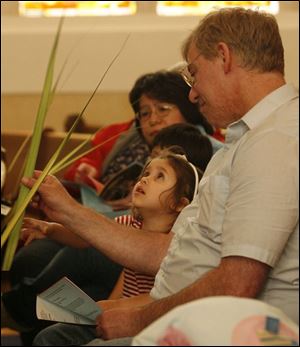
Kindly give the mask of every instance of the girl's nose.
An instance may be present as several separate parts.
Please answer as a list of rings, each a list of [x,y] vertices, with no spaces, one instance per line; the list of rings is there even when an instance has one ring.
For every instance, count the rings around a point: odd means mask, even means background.
[[[148,183],[147,182],[147,177],[143,176],[141,179],[141,182],[144,184]]]

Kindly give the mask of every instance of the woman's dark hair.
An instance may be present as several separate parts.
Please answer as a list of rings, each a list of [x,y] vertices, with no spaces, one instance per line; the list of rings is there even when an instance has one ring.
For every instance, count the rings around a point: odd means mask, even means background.
[[[188,160],[204,172],[208,163],[213,155],[213,150],[211,142],[207,136],[201,134],[199,130],[194,126],[190,124],[183,123],[179,123],[167,127],[160,130],[155,137],[152,144],[152,148],[158,146],[161,148],[168,148],[171,146],[177,145],[181,147],[184,151]]]
[[[198,124],[203,126],[207,134],[213,135],[213,128],[199,111],[197,105],[189,101],[189,97],[190,87],[186,84],[181,75],[177,72],[165,71],[157,71],[159,72],[145,74],[138,78],[129,94],[129,99],[135,114],[139,111],[139,101],[142,95],[164,102],[170,103],[176,105],[187,122],[195,125]]]

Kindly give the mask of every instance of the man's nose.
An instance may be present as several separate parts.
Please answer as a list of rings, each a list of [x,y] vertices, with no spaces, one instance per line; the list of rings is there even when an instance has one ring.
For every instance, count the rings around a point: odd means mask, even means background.
[[[198,98],[199,96],[197,92],[194,87],[191,87],[189,94],[189,99],[192,103],[196,103],[198,102]]]

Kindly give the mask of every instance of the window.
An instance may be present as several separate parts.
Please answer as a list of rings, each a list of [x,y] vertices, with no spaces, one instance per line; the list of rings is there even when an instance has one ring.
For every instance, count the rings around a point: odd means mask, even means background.
[[[240,7],[256,9],[263,10],[273,14],[277,14],[279,10],[279,1],[157,1],[156,11],[158,15],[167,16],[197,15],[204,15],[208,13],[213,10],[225,7]]]
[[[19,11],[20,15],[33,17],[50,16],[59,16],[63,15],[68,16],[108,16],[112,15],[116,16],[121,15],[131,15],[136,13],[136,1],[19,1]]]
[[[108,16],[131,15],[138,13],[150,12],[155,13],[160,16],[175,16],[198,15],[204,15],[215,9],[226,7],[234,7],[238,6],[255,9],[263,10],[276,15],[279,11],[279,1],[155,1],[79,1],[18,1],[19,5],[19,14],[23,16],[39,17],[44,16],[60,16],[63,14],[66,16]]]

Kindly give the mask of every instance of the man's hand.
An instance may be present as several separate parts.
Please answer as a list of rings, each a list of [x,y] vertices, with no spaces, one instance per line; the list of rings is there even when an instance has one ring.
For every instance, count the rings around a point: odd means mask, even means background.
[[[112,299],[114,300],[107,299],[109,300],[103,300],[97,301],[97,305],[102,309],[100,310],[104,311],[108,310],[118,307],[119,303],[119,302],[118,298],[117,300]]]
[[[129,337],[134,336],[142,330],[145,326],[142,326],[140,317],[141,313],[141,308],[118,308],[105,311],[97,317],[97,323],[96,332],[97,336],[103,339],[107,340],[124,337]]]
[[[32,204],[44,211],[51,220],[59,222],[63,222],[65,217],[67,216],[71,217],[79,204],[71,197],[63,186],[55,176],[48,175],[40,186],[38,190],[38,194],[34,198]],[[32,188],[35,183],[41,172],[36,170],[32,178],[23,177],[22,182],[27,188]]]

